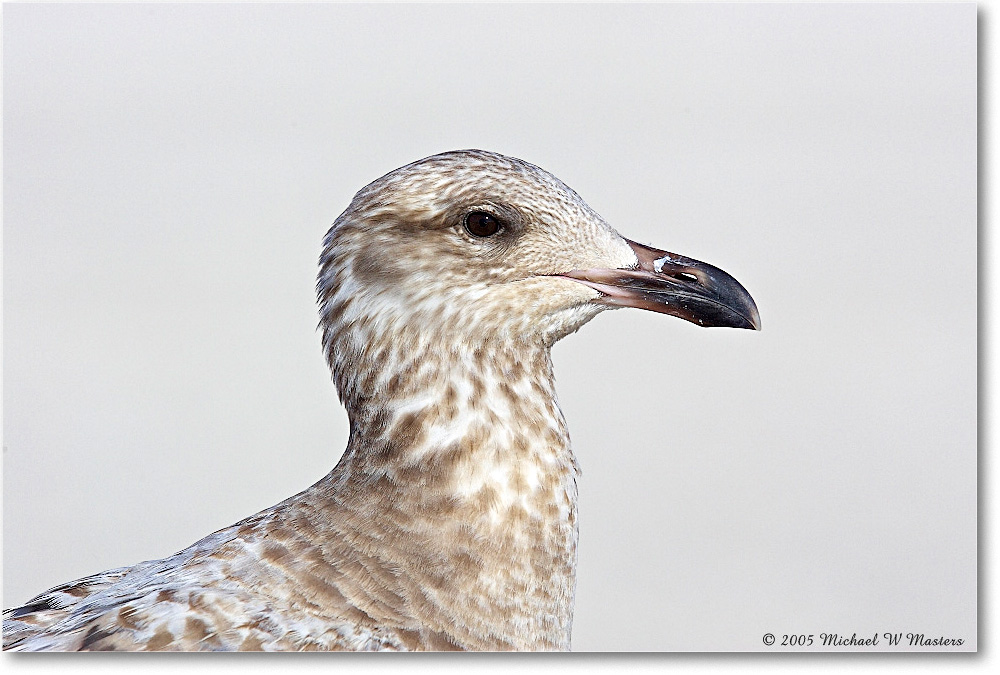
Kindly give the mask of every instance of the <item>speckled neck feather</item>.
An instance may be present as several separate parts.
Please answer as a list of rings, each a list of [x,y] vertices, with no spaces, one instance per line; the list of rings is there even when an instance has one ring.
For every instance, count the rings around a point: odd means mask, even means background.
[[[343,459],[330,475],[281,509],[277,516],[288,523],[284,572],[316,593],[312,600],[325,607],[346,601],[357,610],[356,622],[374,632],[391,626],[405,648],[522,649],[565,649],[569,647],[576,557],[576,472],[563,419],[554,401],[547,350],[521,355],[503,354],[484,368],[452,368],[449,359],[431,358],[394,384],[395,396],[351,413],[351,440]],[[357,565],[339,569],[337,561],[358,560]],[[477,353],[471,350],[461,361],[476,363]]]

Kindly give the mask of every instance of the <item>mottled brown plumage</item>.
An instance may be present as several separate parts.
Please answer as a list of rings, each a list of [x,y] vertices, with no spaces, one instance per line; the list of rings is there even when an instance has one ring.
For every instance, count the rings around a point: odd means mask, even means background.
[[[24,650],[230,650],[391,649],[568,650],[575,588],[577,469],[563,417],[556,402],[549,347],[610,306],[633,305],[677,315],[704,325],[759,326],[756,309],[743,288],[719,269],[624,240],[559,179],[521,160],[476,150],[432,156],[394,171],[361,190],[325,237],[318,287],[323,346],[350,423],[350,439],[341,461],[324,479],[288,500],[209,536],[173,556],[97,575],[53,589],[5,614],[4,648]]]

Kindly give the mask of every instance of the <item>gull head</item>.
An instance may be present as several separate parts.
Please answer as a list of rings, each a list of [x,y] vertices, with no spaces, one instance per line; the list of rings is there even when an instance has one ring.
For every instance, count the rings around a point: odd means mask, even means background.
[[[462,343],[512,349],[546,346],[574,331],[605,309],[635,307],[676,316],[699,325],[760,329],[760,318],[752,297],[734,278],[712,265],[630,241],[619,234],[576,193],[552,174],[521,160],[477,149],[437,154],[396,169],[360,190],[326,235],[317,286],[325,351],[334,371],[360,359],[359,349],[377,357],[379,340],[401,340],[418,351],[451,350]]]

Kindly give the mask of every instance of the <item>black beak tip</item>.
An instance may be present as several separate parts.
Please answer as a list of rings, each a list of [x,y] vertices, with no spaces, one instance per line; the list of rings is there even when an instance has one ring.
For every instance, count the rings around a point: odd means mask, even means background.
[[[700,325],[728,327],[761,331],[761,321],[759,312],[755,302],[750,294],[735,278],[718,268],[698,261],[691,261],[707,273],[702,277],[708,281],[699,284],[702,297],[701,313],[695,313],[695,317],[709,319]]]
[[[761,322],[759,314],[755,306],[743,307],[737,309],[730,306],[723,307],[716,306],[703,307],[697,312],[680,312],[676,315],[702,327],[721,327],[753,330],[757,331],[761,330]]]

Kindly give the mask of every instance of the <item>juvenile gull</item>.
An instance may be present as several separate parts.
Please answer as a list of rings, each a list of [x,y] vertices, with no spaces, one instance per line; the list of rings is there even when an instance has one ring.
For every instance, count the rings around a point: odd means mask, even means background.
[[[577,472],[565,421],[556,402],[550,346],[606,309],[629,306],[674,315],[700,325],[759,329],[759,316],[752,298],[735,279],[713,266],[624,239],[565,184],[536,166],[494,153],[470,150],[439,154],[399,168],[362,189],[325,236],[317,287],[323,348],[350,422],[350,438],[341,460],[329,474],[299,494],[201,540],[170,557],[112,570],[56,587],[3,614],[5,650],[569,650],[575,585]]]

